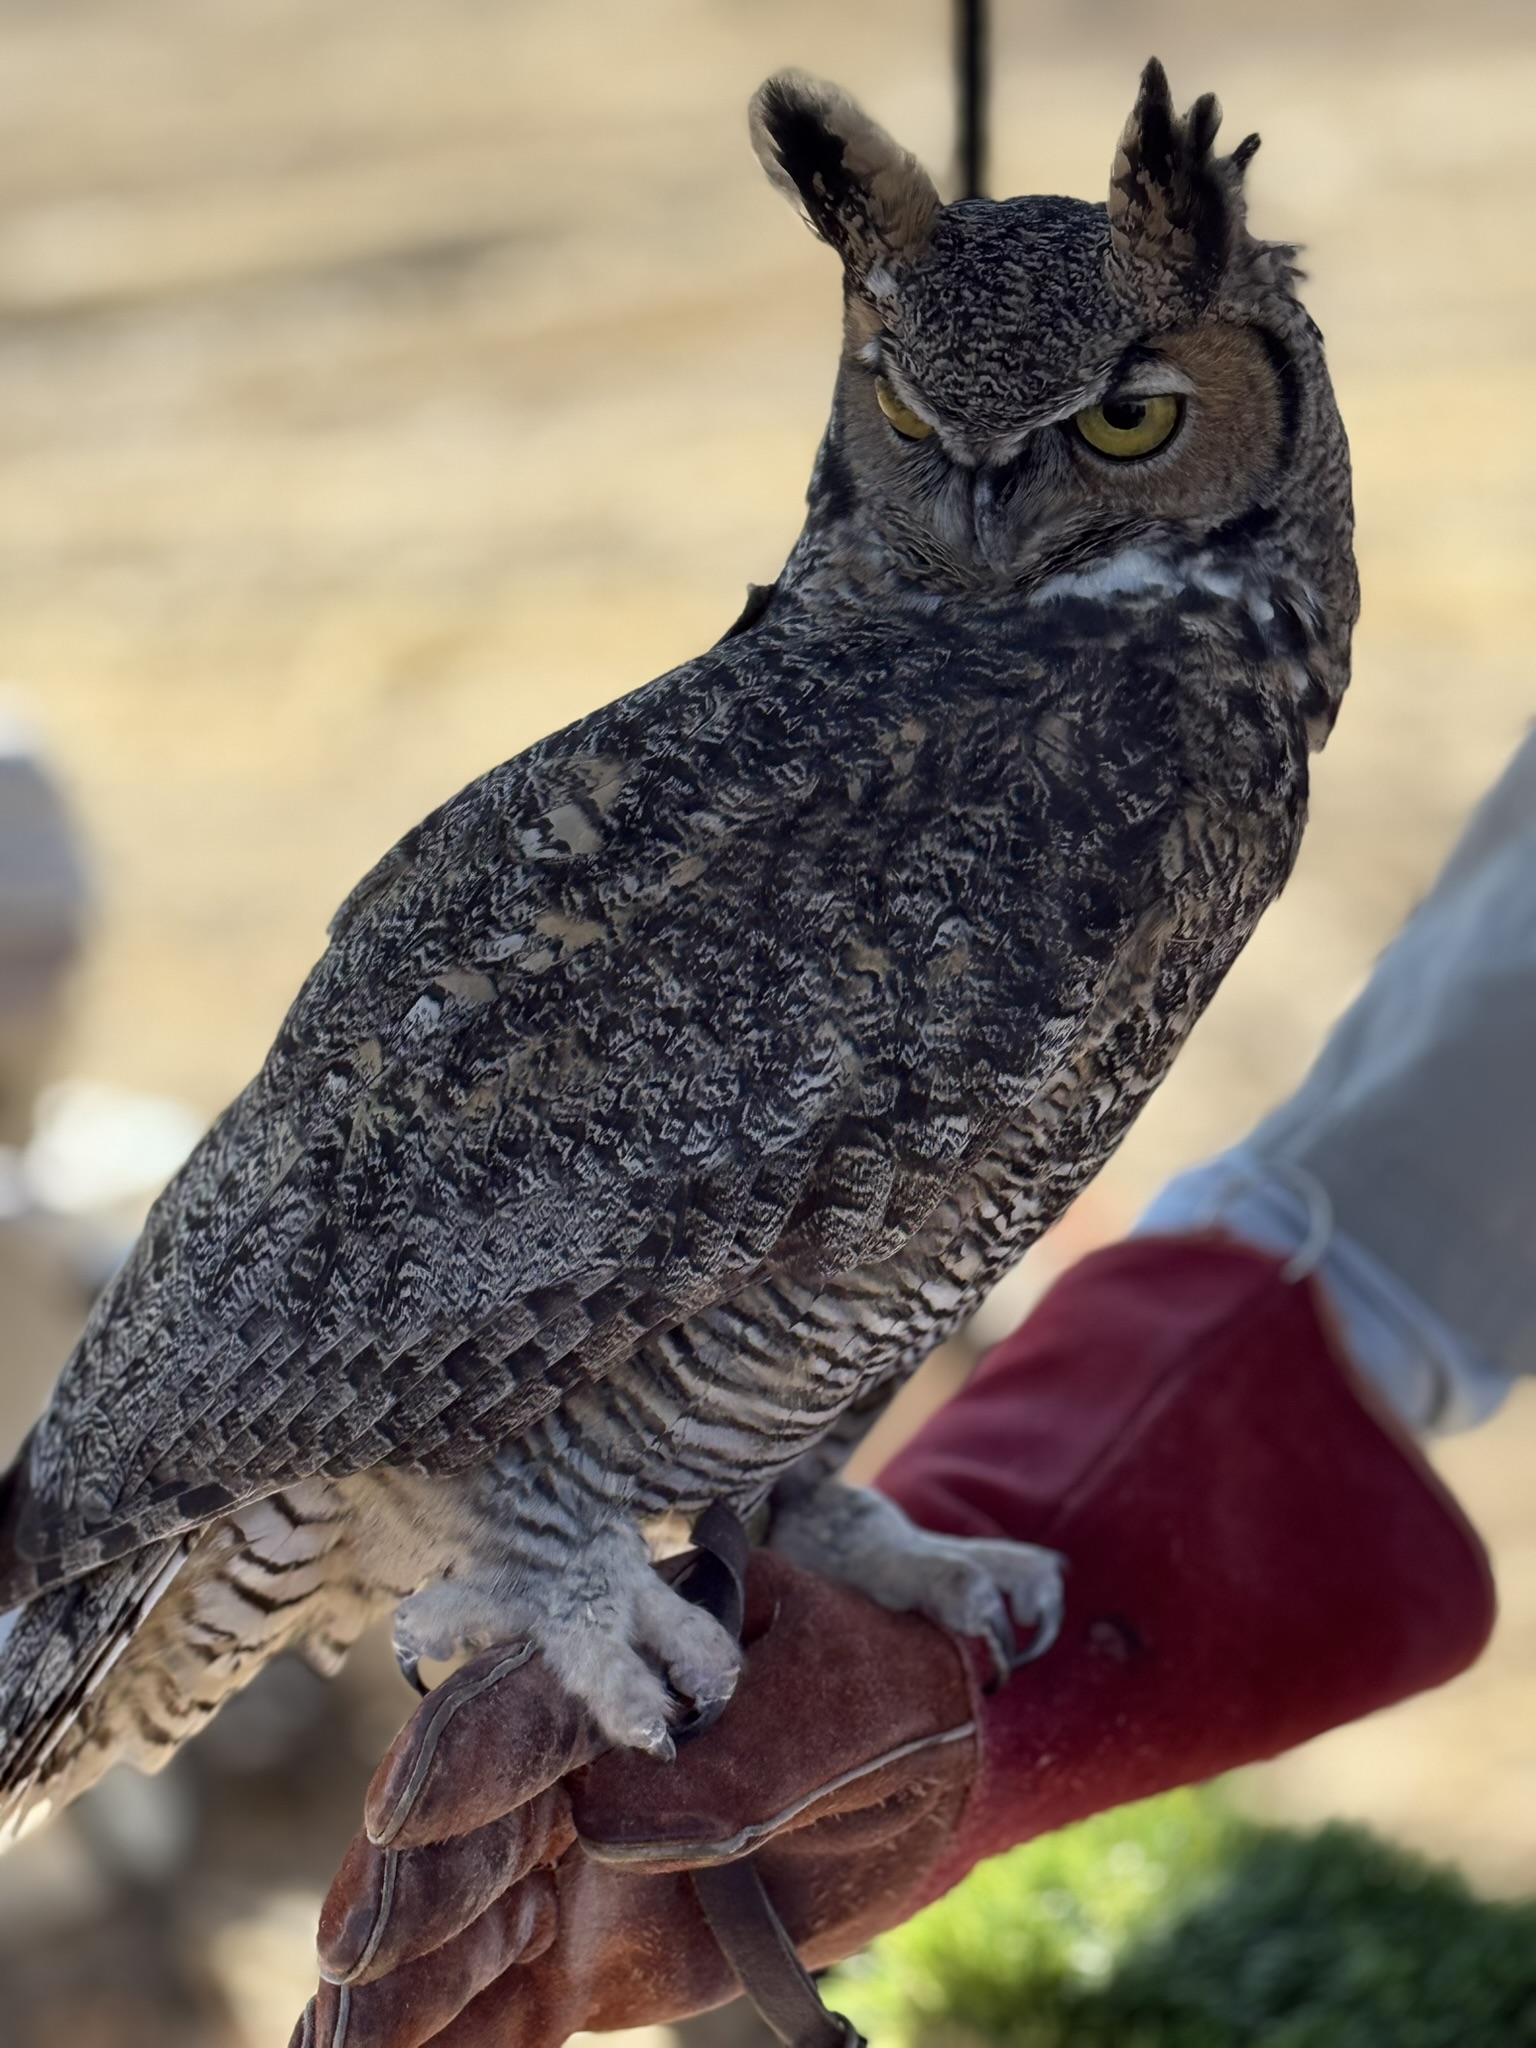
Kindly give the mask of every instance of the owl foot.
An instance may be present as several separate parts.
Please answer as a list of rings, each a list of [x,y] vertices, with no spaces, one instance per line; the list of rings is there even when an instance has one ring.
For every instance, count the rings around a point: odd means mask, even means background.
[[[586,1545],[566,1566],[509,1590],[504,1578],[472,1571],[436,1581],[399,1605],[393,1643],[403,1671],[419,1687],[419,1666],[426,1660],[446,1660],[496,1643],[522,1639],[534,1643],[566,1688],[580,1700],[607,1741],[670,1761],[675,1751],[669,1725],[690,1706],[701,1711],[729,1699],[739,1676],[742,1652],[733,1638],[706,1610],[690,1604],[655,1575],[637,1530],[609,1530]]]
[[[1053,1551],[1021,1542],[944,1536],[917,1528],[895,1504],[869,1490],[828,1482],[792,1498],[775,1513],[768,1546],[795,1563],[862,1592],[890,1610],[918,1612],[957,1634],[985,1639],[999,1680],[1049,1648],[1059,1630],[1063,1608],[1062,1558]],[[1033,1625],[1034,1635],[1021,1650],[1015,1623]]]

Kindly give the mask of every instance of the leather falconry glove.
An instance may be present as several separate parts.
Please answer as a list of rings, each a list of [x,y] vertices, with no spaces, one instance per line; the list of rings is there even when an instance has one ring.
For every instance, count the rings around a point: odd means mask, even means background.
[[[552,2048],[573,2031],[666,2022],[723,2001],[748,1982],[786,2039],[833,2042],[839,2034],[750,1909],[759,1883],[809,1966],[837,1960],[941,1894],[982,1857],[1087,1814],[1257,1759],[1456,1674],[1477,1656],[1493,1623],[1492,1589],[1478,1540],[1413,1443],[1342,1365],[1311,1284],[1286,1284],[1278,1260],[1211,1237],[1131,1240],[1076,1266],[882,1475],[881,1486],[926,1528],[1050,1544],[1069,1558],[1065,1623],[1055,1647],[995,1689],[984,1650],[759,1553],[747,1574],[745,1675],[722,1720],[666,1766],[633,1752],[596,1755],[593,1735],[539,1660],[514,1649],[484,1653],[428,1697],[385,1759],[321,1920],[322,1986],[292,2038],[305,2048]]]

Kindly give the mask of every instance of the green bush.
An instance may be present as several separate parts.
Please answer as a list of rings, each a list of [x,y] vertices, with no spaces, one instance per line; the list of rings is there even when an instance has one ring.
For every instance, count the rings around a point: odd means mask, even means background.
[[[1354,1827],[1334,1824],[1312,1833],[1262,1827],[1232,1813],[1215,1793],[1181,1792],[1093,1820],[983,1865],[951,1895],[837,1971],[823,1987],[832,2008],[847,2013],[878,2048],[1438,2048],[1536,2048],[1536,1904],[1478,1901],[1456,1873],[1428,1865]]]

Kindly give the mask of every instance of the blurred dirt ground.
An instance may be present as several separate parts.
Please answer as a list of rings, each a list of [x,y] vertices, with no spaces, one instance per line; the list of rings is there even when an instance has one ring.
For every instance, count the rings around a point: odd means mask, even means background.
[[[836,270],[766,187],[744,141],[743,102],[764,72],[789,60],[840,78],[935,166],[948,155],[947,11],[940,0],[541,0],[0,0],[0,677],[42,725],[95,854],[100,915],[57,1069],[184,1099],[210,1114],[249,1076],[349,884],[404,827],[490,762],[711,642],[792,540],[835,362]],[[1151,1111],[1070,1226],[1078,1245],[1113,1232],[1168,1171],[1232,1137],[1293,1080],[1532,712],[1536,552],[1536,249],[1527,194],[1536,92],[1536,20],[1527,6],[999,0],[995,189],[1100,193],[1141,61],[1156,48],[1182,96],[1219,87],[1236,134],[1265,132],[1252,183],[1257,230],[1303,241],[1356,458],[1365,610],[1353,696],[1317,777],[1313,832],[1299,873]],[[314,1900],[398,1698],[364,1672],[335,1711],[269,1701],[299,1775],[265,1767],[259,1726],[241,1764],[188,1763],[184,1789],[53,1831],[0,1867],[0,1962],[24,2048],[265,2048],[284,2039],[304,1977]],[[1486,1664],[1453,1688],[1256,1775],[1255,1798],[1287,1812],[1358,1811],[1504,1888],[1536,1888],[1536,1400],[1445,1456],[1497,1552],[1507,1617]],[[2,1425],[18,1435],[65,1348],[79,1305],[46,1255],[0,1240]],[[167,1977],[129,1991],[128,1957],[161,1957]]]

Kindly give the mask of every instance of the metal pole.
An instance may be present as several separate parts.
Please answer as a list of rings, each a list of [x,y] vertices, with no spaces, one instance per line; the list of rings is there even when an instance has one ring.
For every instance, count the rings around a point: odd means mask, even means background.
[[[957,97],[957,196],[964,199],[984,196],[987,182],[989,53],[987,0],[955,0],[955,46]]]

